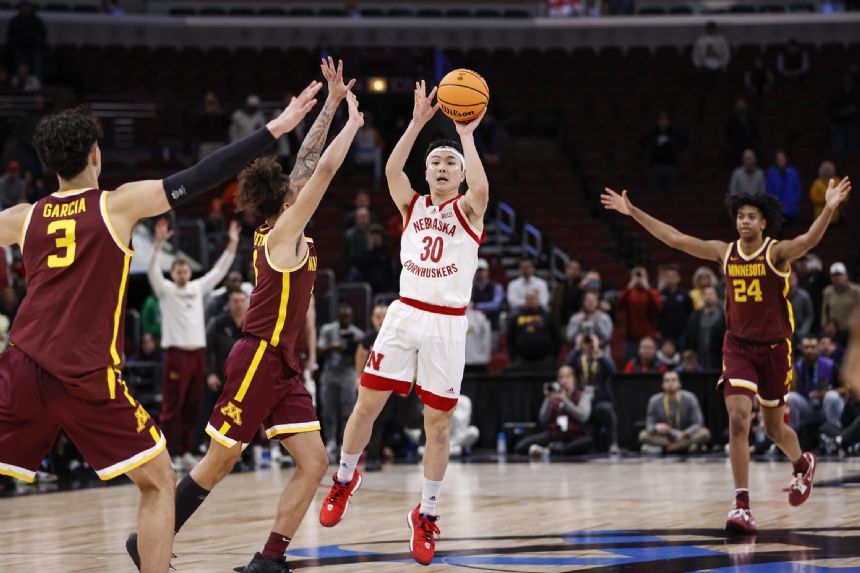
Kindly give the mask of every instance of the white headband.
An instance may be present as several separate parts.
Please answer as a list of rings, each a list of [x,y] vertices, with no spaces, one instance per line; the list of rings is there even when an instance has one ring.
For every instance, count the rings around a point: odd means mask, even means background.
[[[448,152],[456,156],[460,160],[463,171],[465,171],[465,159],[463,154],[456,149],[452,147],[446,146],[442,146],[435,148],[428,154],[426,163],[425,167],[429,167],[429,163],[431,158],[435,153],[440,152]]]

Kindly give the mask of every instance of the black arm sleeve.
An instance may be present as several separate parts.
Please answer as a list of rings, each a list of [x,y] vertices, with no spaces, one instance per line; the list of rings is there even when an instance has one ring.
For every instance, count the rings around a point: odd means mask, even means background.
[[[213,153],[189,168],[169,176],[162,181],[168,201],[172,207],[185,203],[206,191],[233,177],[255,158],[269,149],[276,141],[267,128],[263,127],[255,132]]]

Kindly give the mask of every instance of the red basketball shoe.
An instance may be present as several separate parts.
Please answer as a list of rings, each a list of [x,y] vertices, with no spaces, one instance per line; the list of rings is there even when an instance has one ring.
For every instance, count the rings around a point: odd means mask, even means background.
[[[801,506],[809,497],[813,488],[813,481],[817,463],[816,458],[811,452],[804,452],[803,457],[808,461],[808,467],[805,473],[798,473],[794,475],[789,487],[789,503],[793,506]]]
[[[361,473],[356,469],[354,475],[349,483],[343,485],[337,479],[337,474],[335,473],[332,478],[334,483],[329,494],[324,500],[320,514],[320,524],[325,527],[332,527],[338,524],[344,516],[349,505],[351,496],[359,489],[362,481]]]
[[[728,515],[728,519],[725,526],[726,532],[731,535],[754,535],[757,531],[756,523],[748,508],[734,508]]]
[[[435,551],[435,540],[434,535],[439,537],[440,531],[436,523],[439,517],[419,513],[420,503],[407,515],[407,522],[410,528],[411,532],[409,544],[410,551],[416,562],[422,565],[429,565],[432,563]]]

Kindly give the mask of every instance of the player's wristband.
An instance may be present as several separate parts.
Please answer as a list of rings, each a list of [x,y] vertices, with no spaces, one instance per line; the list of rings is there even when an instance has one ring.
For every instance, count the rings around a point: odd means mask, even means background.
[[[169,176],[162,181],[168,202],[173,207],[186,203],[206,191],[224,182],[233,177],[255,158],[269,149],[276,141],[267,128],[263,127],[255,132],[213,153],[189,168]]]

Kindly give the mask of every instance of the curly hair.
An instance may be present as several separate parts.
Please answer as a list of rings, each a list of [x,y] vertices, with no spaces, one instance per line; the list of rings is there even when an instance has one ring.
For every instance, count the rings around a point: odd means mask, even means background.
[[[94,146],[103,135],[101,126],[88,107],[78,106],[42,118],[36,126],[33,138],[33,145],[41,161],[63,179],[68,180],[78,175],[86,168],[88,157]]]
[[[284,172],[276,157],[272,156],[258,158],[241,172],[238,179],[237,210],[244,210],[253,209],[266,218],[278,215],[284,202],[289,202],[288,194],[292,195],[289,184],[289,177]]]
[[[463,150],[461,145],[459,142],[449,139],[436,139],[429,144],[424,156],[425,164],[427,159],[433,150],[439,147],[450,147],[457,150],[459,153],[463,154]]]
[[[783,207],[775,196],[765,193],[740,193],[735,195],[727,195],[725,201],[730,216],[733,222],[737,220],[737,215],[740,209],[745,206],[750,206],[758,209],[762,216],[766,221],[765,234],[776,238],[779,234],[783,223]]]

